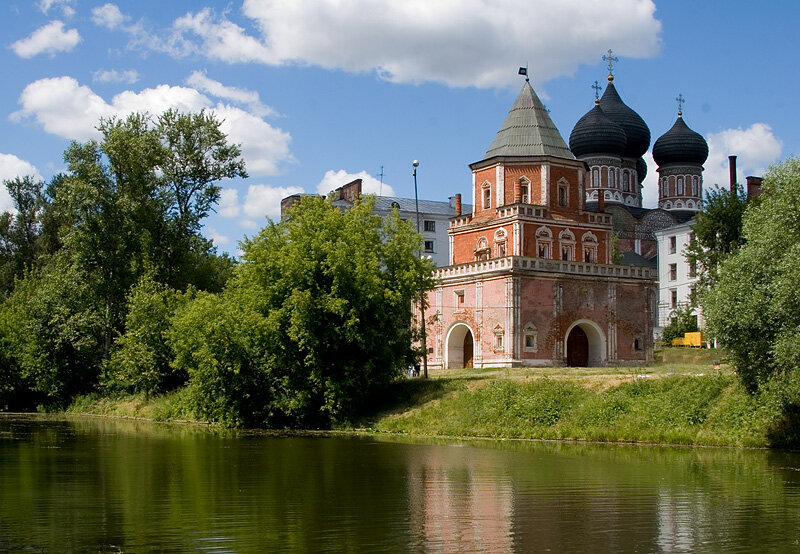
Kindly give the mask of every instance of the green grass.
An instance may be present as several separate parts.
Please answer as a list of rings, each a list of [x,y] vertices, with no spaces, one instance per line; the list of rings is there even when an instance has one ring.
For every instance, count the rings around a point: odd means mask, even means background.
[[[67,413],[80,414],[102,415],[116,417],[138,419],[146,419],[156,421],[195,421],[194,414],[185,407],[183,396],[185,388],[164,395],[148,398],[143,396],[135,395],[101,396],[95,393],[77,397],[66,410]]]
[[[431,380],[412,380],[402,383],[404,401],[386,405],[385,411],[372,414],[360,423],[372,432],[431,437],[469,437],[611,441],[750,447],[797,446],[799,442],[794,422],[800,419],[800,409],[787,412],[768,390],[754,396],[747,393],[726,364],[718,371],[713,368],[713,360],[725,360],[724,351],[669,348],[660,352],[660,361],[645,368],[524,368],[485,370],[470,369],[431,372]]]

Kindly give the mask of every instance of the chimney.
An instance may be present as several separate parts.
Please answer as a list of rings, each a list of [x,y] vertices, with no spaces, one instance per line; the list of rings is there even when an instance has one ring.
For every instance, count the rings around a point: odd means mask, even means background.
[[[733,193],[736,190],[737,176],[736,162],[737,156],[733,155],[729,156],[730,182],[730,189]]]
[[[462,210],[461,194],[457,193],[455,196],[455,215],[460,217]]]
[[[748,198],[752,198],[760,196],[762,189],[761,190],[762,179],[761,177],[749,176],[746,179],[746,190]]]

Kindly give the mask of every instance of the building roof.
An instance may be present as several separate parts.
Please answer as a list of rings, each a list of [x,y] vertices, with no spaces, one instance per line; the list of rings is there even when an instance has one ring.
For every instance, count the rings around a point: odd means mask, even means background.
[[[626,134],[622,128],[605,116],[600,106],[597,104],[577,122],[570,135],[569,146],[575,156],[580,157],[592,154],[609,154],[620,156],[625,152],[627,141]]]
[[[709,151],[707,143],[701,135],[688,127],[679,112],[678,117],[670,130],[656,140],[652,150],[654,161],[660,166],[671,164],[693,164],[702,165],[707,160]]]
[[[494,140],[487,151],[484,159],[500,156],[550,156],[571,159],[575,158],[551,119],[547,111],[528,81],[524,85]]]
[[[612,81],[612,77],[609,77],[609,82],[605,91],[599,102],[604,115],[623,128],[626,135],[627,141],[625,156],[639,159],[648,149],[650,144],[650,131],[646,124],[639,114],[625,104],[620,97]]]
[[[631,251],[621,253],[620,265],[625,265],[657,269],[657,257],[650,259],[645,258],[639,254]]]
[[[376,199],[375,209],[381,211],[390,211],[392,207],[393,203],[397,203],[398,210],[404,212],[416,212],[416,206],[415,199],[411,198],[406,198],[383,196],[377,196]],[[441,201],[425,200],[419,199],[419,210],[421,214],[425,214],[449,216],[455,215],[455,210],[449,201]],[[462,214],[472,213],[472,205],[468,204],[462,204]]]

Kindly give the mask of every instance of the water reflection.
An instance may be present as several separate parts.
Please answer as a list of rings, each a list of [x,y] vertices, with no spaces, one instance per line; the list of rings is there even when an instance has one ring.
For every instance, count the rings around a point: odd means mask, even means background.
[[[640,551],[652,552],[796,550],[800,536],[800,457],[796,454],[763,451],[616,446],[558,443],[402,443],[361,438],[280,437],[212,431],[202,428],[109,420],[0,416],[0,551],[29,548],[56,551],[208,550],[218,552],[280,551],[495,552],[522,551]]]

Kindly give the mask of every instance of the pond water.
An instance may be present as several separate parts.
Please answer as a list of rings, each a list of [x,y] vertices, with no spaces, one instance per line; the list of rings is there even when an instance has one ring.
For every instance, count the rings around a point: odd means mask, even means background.
[[[355,437],[284,437],[238,432],[217,432],[200,427],[88,418],[0,415],[0,551],[105,551],[318,552],[322,551],[391,552],[577,552],[800,551],[800,454],[759,450],[705,449],[536,442],[407,442]]]

